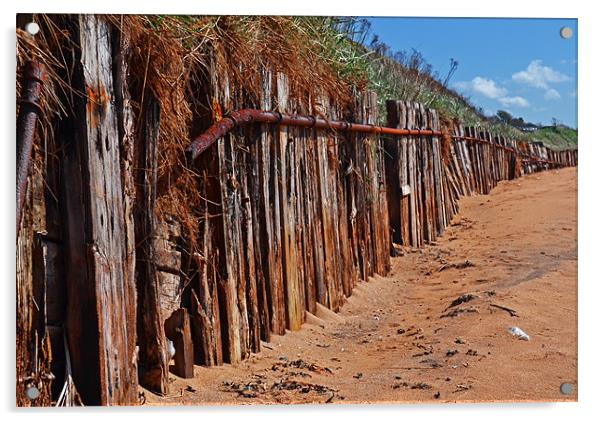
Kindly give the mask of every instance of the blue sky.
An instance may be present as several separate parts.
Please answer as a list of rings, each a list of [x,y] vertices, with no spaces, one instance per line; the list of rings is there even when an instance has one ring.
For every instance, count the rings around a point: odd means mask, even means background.
[[[449,85],[470,98],[474,104],[484,109],[487,114],[494,114],[500,108],[534,123],[550,124],[552,117],[572,127],[577,127],[577,20],[573,19],[433,18],[369,18],[371,31],[395,51],[417,49],[443,77],[448,73],[450,57],[459,60],[459,66]],[[566,26],[572,29],[574,35],[569,39],[563,39],[559,33],[561,28]]]

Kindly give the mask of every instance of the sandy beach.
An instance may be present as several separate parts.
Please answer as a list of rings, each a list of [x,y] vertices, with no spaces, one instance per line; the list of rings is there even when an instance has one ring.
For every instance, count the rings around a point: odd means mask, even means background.
[[[172,375],[170,395],[162,398],[144,390],[147,405],[208,405],[318,403],[448,402],[499,401],[572,401],[577,399],[577,171],[575,167],[524,176],[517,180],[501,182],[489,195],[463,198],[460,203],[460,212],[438,242],[421,249],[398,248],[389,277],[377,277],[358,285],[338,315],[322,308],[316,317],[309,315],[302,330],[275,337],[260,353],[237,365],[212,368],[195,367],[195,379],[182,379]],[[521,340],[507,332],[508,327],[518,327],[529,335],[530,341]],[[573,384],[571,394],[560,393],[560,384],[566,382]]]

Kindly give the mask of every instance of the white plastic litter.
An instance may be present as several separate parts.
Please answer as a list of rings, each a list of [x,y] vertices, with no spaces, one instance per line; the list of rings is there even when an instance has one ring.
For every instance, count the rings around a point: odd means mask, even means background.
[[[511,327],[507,328],[508,332],[514,336],[518,337],[519,339],[528,341],[530,338],[528,334],[518,327]]]
[[[167,348],[170,359],[173,359],[176,353],[176,350],[172,341],[168,339],[167,340]]]

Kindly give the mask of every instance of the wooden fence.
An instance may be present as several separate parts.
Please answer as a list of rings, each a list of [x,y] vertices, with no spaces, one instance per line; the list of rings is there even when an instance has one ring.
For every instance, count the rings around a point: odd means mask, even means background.
[[[193,376],[193,364],[209,366],[238,362],[261,350],[261,342],[301,327],[308,313],[316,313],[320,305],[337,312],[358,283],[389,272],[392,242],[417,248],[436,239],[458,211],[458,200],[462,195],[487,194],[499,181],[513,179],[525,173],[578,164],[576,151],[553,152],[542,145],[512,141],[477,128],[441,124],[436,112],[416,103],[388,101],[386,118],[390,127],[442,130],[444,137],[390,137],[258,124],[235,130],[209,148],[190,170],[196,171],[201,202],[198,212],[198,251],[187,250],[183,222],[175,216],[157,217],[158,140],[162,109],[150,94],[136,115],[130,106],[128,72],[118,32],[97,16],[78,16],[69,28],[81,52],[72,60],[71,88],[88,94],[75,98],[71,115],[56,122],[57,136],[37,150],[30,176],[23,219],[17,243],[17,405],[48,405],[64,385],[67,365],[85,404],[135,404],[138,383],[158,393],[168,393],[169,340],[175,345],[175,373],[183,377]],[[343,120],[341,109],[326,98],[312,101],[290,96],[286,74],[265,72],[262,83],[261,109],[317,115]],[[250,106],[234,87],[215,75],[207,82],[209,95],[229,110]],[[372,124],[377,121],[376,94],[363,93],[346,119]],[[24,397],[26,388],[37,387],[42,395],[31,401]]]
[[[268,340],[272,334],[283,335],[286,329],[297,331],[305,320],[306,312],[315,313],[317,304],[337,311],[357,283],[376,273],[385,275],[389,267],[389,236],[383,155],[380,139],[353,133],[343,135],[309,129],[265,125],[233,133],[220,140],[203,155],[197,167],[202,174],[205,212],[201,228],[205,250],[193,277],[192,300],[194,308],[192,324],[212,333],[195,335],[195,344],[201,351],[195,360],[210,365],[225,362],[237,362],[260,350],[260,340]],[[292,109],[284,74],[279,74],[267,80],[265,108],[289,113]],[[377,111],[375,94],[367,94],[361,98],[359,118],[361,122],[374,123]],[[322,106],[324,115],[336,115],[334,108]]]

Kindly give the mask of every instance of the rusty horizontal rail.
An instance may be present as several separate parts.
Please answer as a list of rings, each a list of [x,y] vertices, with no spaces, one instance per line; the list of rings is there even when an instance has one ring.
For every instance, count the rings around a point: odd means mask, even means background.
[[[44,66],[36,61],[30,61],[25,64],[23,71],[23,76],[22,93],[19,102],[19,113],[17,121],[17,146],[16,150],[17,156],[17,166],[16,175],[17,179],[16,194],[17,205],[16,214],[16,232],[18,237],[22,211],[26,195],[27,187],[27,182],[33,146],[33,142],[38,116],[41,111],[40,105],[38,103],[41,95],[46,74]]]
[[[503,145],[488,141],[484,139],[474,137],[466,136],[453,135],[452,138],[457,139],[476,142],[493,145],[493,146],[504,150],[510,152],[518,153],[518,151],[512,148]],[[552,165],[560,165],[560,163],[553,161],[542,159],[536,157],[523,154],[520,154],[523,162],[529,162],[544,163]]]
[[[484,139],[474,137],[466,136],[453,135],[452,138],[457,139],[475,142],[479,142],[480,143],[493,145],[494,147],[502,149],[508,152],[516,152],[515,150],[509,147],[503,145],[488,141]]]
[[[561,163],[553,161],[542,159],[534,157],[528,157],[522,159],[523,162],[542,163],[553,165],[561,165]]]
[[[213,125],[202,134],[194,139],[186,150],[187,161],[192,162],[214,143],[236,127],[241,127],[253,123],[262,123],[309,128],[334,130],[338,131],[401,136],[442,136],[442,131],[426,129],[399,129],[367,124],[361,124],[342,121],[333,121],[314,116],[287,114],[276,112],[251,109],[244,109],[233,112]]]

